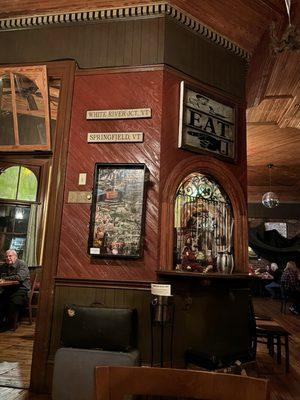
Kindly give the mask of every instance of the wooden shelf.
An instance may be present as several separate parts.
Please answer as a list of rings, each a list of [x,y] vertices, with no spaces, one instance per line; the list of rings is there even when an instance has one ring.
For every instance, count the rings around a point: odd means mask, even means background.
[[[188,278],[195,279],[195,278],[199,279],[228,280],[250,280],[258,278],[255,276],[244,273],[223,274],[221,273],[209,273],[211,274],[205,273],[194,272],[178,271],[156,271],[158,276],[159,277],[172,279],[173,278],[177,280],[179,278],[184,278],[184,279]]]
[[[191,292],[199,292],[199,290],[215,290],[220,291],[227,290],[248,288],[252,287],[257,277],[243,273],[228,274],[214,273],[209,274],[193,272],[179,271],[157,271],[157,280],[161,283],[172,284],[172,293]]]

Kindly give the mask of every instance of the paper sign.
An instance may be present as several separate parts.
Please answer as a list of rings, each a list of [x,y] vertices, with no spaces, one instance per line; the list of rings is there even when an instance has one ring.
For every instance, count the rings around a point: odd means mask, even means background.
[[[171,285],[169,284],[151,284],[151,293],[152,295],[163,296],[171,296]]]
[[[100,253],[100,248],[90,248],[90,254],[95,255],[99,255]]]
[[[151,108],[142,108],[138,109],[122,109],[100,110],[90,110],[86,112],[86,119],[89,120],[94,120],[117,119],[127,119],[146,118],[150,118],[151,116]]]

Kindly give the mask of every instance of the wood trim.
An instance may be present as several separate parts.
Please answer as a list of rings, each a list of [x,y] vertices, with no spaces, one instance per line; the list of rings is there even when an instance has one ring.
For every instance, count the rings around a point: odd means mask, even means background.
[[[119,7],[103,8],[95,10],[83,9],[85,10],[68,11],[53,13],[47,13],[43,15],[31,15],[3,18],[0,19],[0,31],[15,30],[27,28],[33,29],[38,27],[56,25],[72,25],[80,23],[86,23],[84,24],[113,20],[138,18],[163,17],[168,16],[189,29],[195,32],[216,45],[224,48],[236,55],[240,57],[248,60],[250,57],[249,53],[238,45],[202,23],[194,17],[178,7],[170,4],[167,2],[163,1],[158,3],[145,5],[136,5],[124,7]]]
[[[159,71],[164,70],[165,66],[165,64],[159,64],[153,65],[155,64],[151,65],[136,66],[116,67],[109,67],[85,69],[77,69],[76,72],[76,76],[80,76],[99,75],[99,73],[108,74],[131,73],[142,72],[146,72]]]
[[[61,78],[62,84],[60,98],[59,113],[57,121],[56,134],[54,147],[52,171],[52,178],[50,184],[50,188],[49,203],[45,236],[46,240],[43,259],[43,270],[40,293],[34,346],[30,389],[35,392],[40,393],[47,391],[47,360],[50,343],[51,327],[53,311],[54,291],[54,277],[56,273],[57,266],[62,212],[68,146],[72,99],[75,70],[75,61],[61,61],[47,64],[48,71],[49,75]]]
[[[47,70],[45,65],[32,66],[32,65],[27,66],[23,65],[24,66],[12,66],[0,67],[0,74],[9,74],[11,85],[11,96],[13,117],[15,144],[13,145],[1,145],[0,150],[5,152],[9,151],[50,151],[50,114],[47,75]],[[17,109],[17,101],[15,89],[14,74],[20,74],[25,76],[36,84],[40,91],[43,100],[44,110],[41,116],[44,118],[45,124],[45,144],[21,144],[19,132],[18,115],[22,111]],[[36,112],[24,111],[26,115],[36,116]]]
[[[197,171],[211,176],[216,179],[228,195],[232,205],[234,218],[234,237],[233,241],[235,254],[235,271],[240,272],[247,272],[248,266],[248,232],[247,209],[246,198],[240,183],[225,163],[208,156],[201,156],[200,160],[196,155],[179,162],[168,177],[162,196],[161,219],[161,231],[160,270],[172,270],[173,244],[174,206],[176,190],[183,179],[191,173]]]
[[[124,289],[128,289],[143,290],[147,289],[149,290],[151,286],[151,282],[145,281],[123,281],[105,280],[107,281],[102,280],[80,279],[73,279],[55,277],[55,286],[76,287],[88,287],[101,288]]]
[[[165,278],[171,280],[191,279],[208,280],[216,280],[218,281],[223,280],[227,281],[238,280],[253,280],[258,278],[247,273],[224,274],[219,273],[207,274],[199,273],[195,272],[175,271],[158,271],[157,273],[159,277]]]
[[[16,97],[15,88],[14,77],[12,71],[10,71],[9,74],[11,86],[11,98],[12,104],[13,120],[14,134],[15,144],[11,146],[8,146],[8,149],[12,148],[13,149],[19,146],[18,124],[17,116]]]

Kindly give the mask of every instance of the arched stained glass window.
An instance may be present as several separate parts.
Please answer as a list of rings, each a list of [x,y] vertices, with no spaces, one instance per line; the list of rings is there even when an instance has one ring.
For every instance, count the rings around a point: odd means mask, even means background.
[[[174,259],[174,263],[177,269],[205,272],[229,272],[233,265],[233,250],[232,246],[233,228],[233,221],[232,208],[228,197],[219,185],[211,178],[199,173],[192,173],[182,181],[178,188],[175,201],[174,230],[175,238]]]
[[[0,198],[4,199],[24,201],[28,201],[32,202],[36,201],[37,195],[38,182],[36,177],[34,173],[28,168],[21,166],[13,166],[0,170]]]

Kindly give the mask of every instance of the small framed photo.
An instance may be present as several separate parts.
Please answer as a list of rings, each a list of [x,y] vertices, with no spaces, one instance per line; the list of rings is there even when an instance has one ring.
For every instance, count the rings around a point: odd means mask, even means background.
[[[118,164],[98,163],[95,165],[90,226],[88,252],[92,257],[117,258],[138,258],[142,256],[143,246],[143,228],[145,193],[145,183],[148,172],[145,164]]]
[[[234,104],[226,100],[220,100],[199,89],[193,88],[187,85],[182,81],[180,87],[180,104],[179,127],[179,134],[178,147],[195,152],[203,153],[210,153],[215,156],[224,160],[236,162],[236,126],[237,110]]]

